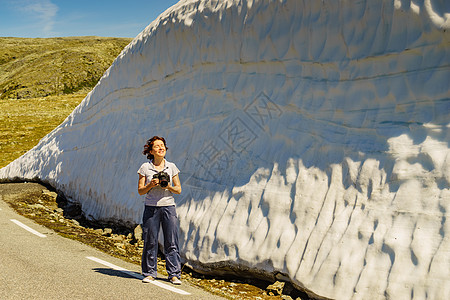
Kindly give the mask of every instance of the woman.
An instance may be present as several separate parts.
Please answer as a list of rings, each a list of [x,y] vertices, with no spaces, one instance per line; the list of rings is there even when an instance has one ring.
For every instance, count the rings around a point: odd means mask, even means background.
[[[156,279],[157,275],[157,266],[158,238],[160,225],[162,225],[164,237],[164,250],[166,258],[166,268],[170,282],[174,284],[181,284],[180,278],[181,274],[181,267],[178,243],[178,223],[173,194],[181,194],[181,186],[179,178],[179,171],[175,164],[165,160],[167,148],[165,139],[161,137],[155,136],[148,140],[144,148],[143,154],[150,160],[143,164],[138,171],[139,176],[138,187],[138,191],[140,195],[145,195],[145,207],[143,217],[143,233],[144,245],[142,259],[142,272],[145,277],[142,282],[150,282]],[[168,183],[159,181],[165,181],[163,176],[157,176],[163,172],[168,174]]]

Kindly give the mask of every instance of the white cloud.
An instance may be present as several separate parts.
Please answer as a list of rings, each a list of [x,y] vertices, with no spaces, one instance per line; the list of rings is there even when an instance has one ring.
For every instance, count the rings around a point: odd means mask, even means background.
[[[30,15],[30,17],[35,18],[40,22],[36,25],[42,27],[41,29],[43,36],[48,36],[52,35],[55,22],[55,18],[59,9],[58,6],[51,2],[51,0],[25,0],[16,2],[16,8]]]

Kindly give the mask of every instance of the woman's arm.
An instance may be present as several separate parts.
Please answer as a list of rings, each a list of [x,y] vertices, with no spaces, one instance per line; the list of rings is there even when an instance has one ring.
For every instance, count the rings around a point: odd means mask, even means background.
[[[159,180],[157,179],[152,179],[146,186],[145,181],[145,176],[139,174],[138,189],[138,191],[139,195],[143,195],[149,192],[151,189],[159,184]]]
[[[173,175],[172,180],[173,186],[168,185],[166,189],[175,194],[180,194],[182,189],[181,190],[181,185],[180,180],[178,174],[174,176]]]

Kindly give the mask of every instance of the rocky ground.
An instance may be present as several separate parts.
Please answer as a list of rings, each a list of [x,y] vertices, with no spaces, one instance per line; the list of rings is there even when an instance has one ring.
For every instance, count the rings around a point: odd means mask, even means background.
[[[90,222],[84,219],[81,213],[81,208],[68,202],[49,187],[43,185],[39,183],[1,183],[0,188],[0,194],[5,201],[20,214],[34,220],[36,222],[53,230],[62,236],[83,242],[104,252],[136,264],[140,264],[143,243],[141,237],[142,232],[140,226],[133,228],[120,227],[109,224],[98,224]],[[291,284],[282,282],[265,282],[260,280],[240,278],[220,278],[199,274],[184,265],[182,275],[182,280],[224,297],[231,299],[310,299],[307,294],[293,288]],[[158,273],[165,275],[165,263],[162,253],[158,263]]]

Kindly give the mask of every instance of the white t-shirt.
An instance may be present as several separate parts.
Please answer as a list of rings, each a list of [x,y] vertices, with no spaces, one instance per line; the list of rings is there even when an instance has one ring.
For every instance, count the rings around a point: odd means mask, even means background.
[[[160,186],[156,186],[149,191],[145,196],[145,206],[170,206],[175,205],[175,200],[171,192],[165,189]],[[160,171],[157,171],[152,161],[143,163],[137,173],[145,177],[145,184],[148,184],[152,179],[154,174],[156,174]],[[164,159],[164,167],[163,171],[169,175],[170,179],[169,185],[172,185],[172,178],[180,172],[174,163],[169,162]]]

